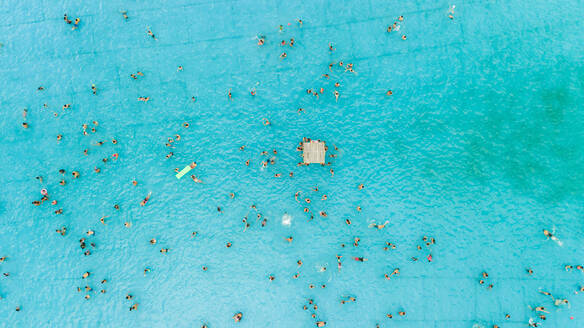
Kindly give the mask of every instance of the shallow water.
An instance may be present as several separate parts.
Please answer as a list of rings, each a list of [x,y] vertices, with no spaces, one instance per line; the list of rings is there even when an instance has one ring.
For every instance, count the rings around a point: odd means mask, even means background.
[[[543,327],[584,327],[584,295],[573,294],[584,282],[582,271],[565,272],[565,264],[584,264],[582,228],[584,164],[584,87],[582,2],[471,1],[460,3],[421,1],[396,3],[374,0],[363,2],[183,1],[139,3],[115,1],[87,3],[7,2],[0,10],[0,82],[0,148],[4,157],[0,172],[0,255],[9,257],[0,267],[11,275],[0,279],[2,326],[104,326],[233,327],[232,314],[243,312],[241,327],[314,327],[312,313],[332,327],[463,327],[482,326],[523,327],[534,314],[527,306],[544,306],[551,311]],[[296,167],[300,154],[294,149],[304,136],[327,141],[332,166]],[[196,184],[187,176],[178,181],[173,170],[194,161],[199,164],[192,172],[205,183]],[[570,301],[571,308],[555,309],[550,298],[538,293],[540,289]],[[261,170],[262,151],[277,149],[276,164]],[[33,206],[44,187],[59,204]],[[327,65],[341,60],[354,64],[355,74]],[[84,237],[98,246],[86,257],[78,241]],[[75,32],[62,19],[64,13],[82,20]],[[430,250],[417,251],[424,235],[437,240]],[[543,229],[554,229],[564,246],[545,239]],[[82,135],[82,124],[99,121],[95,134]],[[400,14],[405,17],[398,32],[385,32]],[[488,271],[492,290],[478,284],[482,271]],[[167,138],[181,134],[168,160]],[[301,309],[309,297],[319,305],[315,312]],[[88,285],[93,288],[90,301],[75,289]],[[318,99],[305,93],[307,88],[326,90]],[[262,228],[251,205],[269,221]],[[295,192],[312,200],[310,204],[295,202]],[[28,129],[21,128],[23,108],[27,108]],[[383,278],[396,267],[402,273],[388,281]],[[295,38],[295,47],[281,47],[278,42]],[[356,303],[339,304],[344,296],[356,296]],[[144,208],[138,204],[151,190],[153,196]],[[241,219],[247,214],[251,225],[244,233]],[[65,169],[67,184],[61,187],[59,169]],[[267,36],[265,46],[256,46],[258,34]],[[397,244],[397,249],[384,252],[385,241]],[[332,92],[337,81],[341,84],[337,103]],[[388,220],[382,231],[367,226]],[[456,5],[453,21],[446,17],[451,4]],[[342,270],[336,270],[336,254],[342,255]],[[291,226],[281,224],[285,213],[291,216]],[[316,214],[309,222],[304,206]],[[127,311],[134,302],[139,303],[139,311]],[[155,41],[145,33],[149,27],[157,37]],[[54,232],[65,225],[66,237]],[[352,246],[354,236],[362,239],[358,247]],[[129,19],[125,22],[119,11],[127,10]],[[70,175],[75,169],[82,175],[77,180]],[[261,124],[264,117],[273,123],[267,127]],[[140,97],[151,97],[147,103],[136,101]],[[352,257],[368,257],[363,264]],[[144,72],[136,81],[129,75]],[[424,260],[431,251],[433,262]],[[106,226],[98,220],[107,215]]]

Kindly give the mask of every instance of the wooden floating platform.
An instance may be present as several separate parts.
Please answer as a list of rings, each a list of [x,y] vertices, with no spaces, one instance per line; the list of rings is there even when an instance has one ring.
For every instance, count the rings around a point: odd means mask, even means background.
[[[320,164],[325,165],[326,149],[325,142],[318,140],[309,140],[303,142],[302,145],[303,154],[302,155],[304,164],[308,165],[309,164]]]

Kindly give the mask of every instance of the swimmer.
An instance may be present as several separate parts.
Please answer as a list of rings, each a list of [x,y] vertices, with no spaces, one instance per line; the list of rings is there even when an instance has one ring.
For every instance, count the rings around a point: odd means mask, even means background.
[[[389,274],[385,274],[385,278],[388,280],[390,280],[391,276],[395,275],[399,275],[400,273],[400,272],[399,268],[395,268],[397,269],[394,269],[392,273],[388,275]]]
[[[290,243],[293,241],[293,237],[291,236],[288,237],[284,239]]]
[[[355,261],[364,262],[369,260],[367,258],[359,257],[354,257],[354,258]]]
[[[231,87],[228,91],[228,96],[229,100],[232,100],[232,94],[231,89],[232,91]]]
[[[566,299],[557,299],[554,301],[554,305],[557,306],[566,305],[567,303],[568,308],[570,308],[570,304],[568,300]]]
[[[88,278],[89,277],[91,273],[90,272],[86,272],[82,275],[82,279]]]
[[[384,224],[380,224],[372,223],[368,226],[371,228],[371,227],[379,229],[383,229],[389,222],[390,221],[385,221]]]
[[[152,31],[148,28],[147,33],[150,37],[151,36],[155,41],[156,39],[156,38]]]
[[[364,188],[364,184],[359,184],[358,189],[358,190],[362,190]]]
[[[191,179],[196,183],[203,183],[203,181],[199,179],[194,175],[191,175]]]
[[[133,304],[130,308],[130,311],[137,310],[138,308],[138,303]]]
[[[27,129],[29,127],[28,123],[24,122],[23,121],[22,126],[23,128]]]
[[[160,251],[160,253],[164,253],[165,254],[166,252],[167,254],[170,249],[166,248],[162,248]]]
[[[92,92],[95,96],[97,92],[97,89],[95,85],[96,84],[92,84],[91,88],[92,90]]]
[[[549,231],[545,229],[544,228],[543,232],[546,237],[548,237],[545,239],[550,239],[554,241],[560,246],[562,246],[562,242],[554,235]]]
[[[335,99],[338,103],[339,96],[340,96],[339,92],[335,90],[334,93]]]
[[[528,323],[529,327],[539,327],[539,323],[536,322],[532,319],[534,318],[529,318],[529,322]]]
[[[110,216],[102,216],[99,221],[103,224],[105,225],[106,223],[105,224],[105,219],[109,217]]]
[[[541,312],[548,313],[550,312],[546,310],[545,307],[541,306],[539,306],[532,309],[530,306],[529,308],[537,312]]]
[[[128,20],[128,18],[127,11],[121,11],[121,13],[124,19],[127,20]]]
[[[183,71],[183,67],[182,66],[178,66],[177,71]]]
[[[280,56],[281,59],[283,59],[287,57],[287,56],[286,52],[283,52]]]
[[[263,124],[264,126],[268,126],[271,125],[270,121],[266,118],[263,119]]]
[[[150,100],[150,97],[138,97],[139,102],[140,101],[147,102]]]
[[[148,193],[148,194],[140,203],[141,206],[145,206],[146,204],[149,200],[151,196],[151,192]]]
[[[236,313],[233,317],[234,321],[236,322],[240,322],[242,319],[243,315],[240,311],[239,313]]]

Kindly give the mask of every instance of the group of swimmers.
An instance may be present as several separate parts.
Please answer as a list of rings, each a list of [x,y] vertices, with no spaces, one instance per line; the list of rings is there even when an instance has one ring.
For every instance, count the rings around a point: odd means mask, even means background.
[[[75,20],[73,21],[70,20],[67,14],[64,14],[64,22],[65,20],[66,24],[71,25],[71,24],[73,25],[72,30],[74,30],[78,28],[79,27],[80,19],[81,18],[75,18]]]
[[[328,217],[327,211],[311,211],[308,206],[312,201],[309,196],[299,200],[302,190],[295,193],[295,200],[299,203],[305,202],[304,212],[310,215],[310,220],[314,219],[313,213],[317,213],[322,217]],[[86,239],[95,235],[94,230],[87,230],[87,236],[78,240],[85,256],[92,255],[88,245],[92,248],[96,248],[95,243]],[[316,311],[319,307],[309,298],[308,305],[302,306],[305,311],[311,308],[315,311],[311,315],[317,327],[326,327],[326,321],[317,319]],[[328,67],[331,72],[337,66],[344,68],[346,72],[356,73],[353,68],[353,63],[337,62],[330,63]],[[564,298],[556,298],[550,292],[540,291],[544,295],[549,296],[557,307],[563,306],[570,307],[569,301]],[[436,242],[434,238],[423,236],[423,243],[430,253],[427,257],[429,263],[433,261],[430,249]],[[549,312],[543,305],[532,308],[541,320],[545,320]],[[387,28],[387,32],[398,32],[404,19],[402,15],[397,20]],[[307,89],[305,93],[316,98],[325,93],[324,87]],[[276,163],[277,149],[271,150],[274,156],[261,162],[263,168]],[[78,29],[81,20],[77,17],[73,22],[65,13],[64,18],[66,24],[73,25],[72,29]],[[542,231],[546,237],[561,246],[562,242],[549,230]],[[400,268],[394,268],[392,272],[384,274],[384,278],[388,280],[400,275]],[[368,227],[380,230],[385,228],[389,221],[381,223],[372,222]],[[32,205],[39,206],[49,199],[48,193],[43,193],[41,200],[33,200]],[[293,37],[288,40],[281,40],[279,45],[293,47],[296,41]],[[341,94],[336,88],[340,88],[340,82],[335,82],[333,94],[337,102]],[[356,302],[357,298],[353,296],[346,296],[341,299],[340,303]],[[152,193],[150,192],[139,202],[140,206],[146,206],[151,197]],[[169,137],[166,147],[173,148],[173,141],[178,141],[181,137],[177,134],[173,139]],[[240,322],[243,318],[243,312],[237,312],[232,317],[235,322]],[[489,276],[485,271],[478,283],[482,285],[487,283]],[[336,254],[337,269],[340,271],[342,266],[342,255]],[[261,213],[257,213],[257,220],[262,219],[261,225],[265,227],[267,220]],[[145,75],[139,71],[129,75],[135,80]],[[55,231],[64,237],[68,229],[64,226]],[[258,36],[258,45],[263,46],[266,41],[266,36]],[[384,250],[395,249],[396,245],[387,241]],[[251,226],[246,215],[243,220],[244,226],[244,231]],[[92,273],[88,271],[82,274],[81,279],[90,279]],[[358,247],[361,240],[358,236],[353,239],[353,246]],[[369,261],[364,257],[353,257],[354,261],[361,262]],[[98,94],[97,85],[91,84],[91,90],[94,95]],[[88,125],[83,123],[83,134],[88,135]],[[191,179],[198,184],[203,182],[193,174]],[[272,123],[265,117],[262,124],[269,127]],[[138,310],[138,302],[130,306],[130,311]],[[94,126],[89,131],[95,134],[98,123],[93,121]],[[156,40],[154,33],[148,28],[147,35]],[[537,327],[538,323],[530,319],[529,323],[530,327]],[[81,174],[77,171],[72,171],[73,178],[77,179]],[[322,194],[319,199],[325,202],[328,198],[328,194]],[[150,97],[140,96],[139,101],[148,102]],[[232,92],[230,88],[227,94],[228,100],[233,100]],[[294,239],[291,235],[284,238],[287,242],[292,243]],[[171,248],[161,248],[160,253],[167,254]],[[406,312],[402,310],[396,313],[402,317],[406,317]],[[334,44],[329,44],[329,52],[335,52]],[[362,183],[357,186],[357,190],[363,190],[366,186]],[[109,216],[102,216],[99,221],[105,225],[105,220]],[[87,292],[93,291],[91,287],[87,285],[83,288]],[[157,244],[157,240],[153,237],[149,243],[153,245]],[[576,264],[576,269],[584,272],[584,267]],[[568,271],[573,269],[573,265],[566,265],[565,269]],[[148,267],[143,270],[145,275],[152,270]],[[275,280],[275,276],[271,274],[267,277],[271,281]],[[265,151],[260,156],[269,156],[271,152]],[[125,20],[129,19],[125,10],[122,14]],[[302,151],[303,144],[302,141],[296,150]],[[166,155],[167,159],[173,157],[173,151]],[[125,299],[133,300],[133,296],[129,293]],[[23,112],[23,117],[26,121],[27,111],[26,108]],[[23,122],[22,127],[29,128],[28,122]],[[197,164],[193,161],[189,166],[194,169]],[[64,210],[58,209],[54,212],[61,215]],[[491,290],[494,285],[490,282],[486,287]],[[71,104],[65,104],[62,109],[69,109]],[[250,91],[251,97],[256,95],[255,89]],[[385,94],[389,96],[394,93],[389,89]],[[63,179],[58,183],[63,186],[67,183]],[[321,273],[326,271],[326,265],[320,268]],[[286,58],[288,53],[284,52],[279,57]],[[327,79],[331,76],[327,73],[321,76]],[[58,172],[64,176],[66,170],[62,169]],[[319,192],[318,187],[313,187],[312,192]],[[4,262],[7,257],[0,257],[0,263]],[[302,266],[302,260],[297,260],[298,267]],[[393,318],[393,314],[387,313],[386,318]],[[183,127],[188,128],[190,123],[184,122]],[[233,243],[227,242],[226,247],[231,248]],[[350,219],[344,219],[347,225],[351,224]],[[89,300],[91,294],[87,293],[84,298]],[[420,252],[424,248],[418,244],[417,248]],[[293,277],[297,279],[301,273],[297,272]],[[52,200],[51,205],[57,205],[57,200]],[[61,140],[63,135],[59,134],[56,140]],[[100,146],[105,143],[101,140],[96,146]],[[298,113],[304,112],[304,108],[299,108]],[[217,207],[217,212],[222,213],[221,207]],[[315,284],[310,284],[309,289],[315,288]],[[310,142],[309,138],[304,138],[303,142]],[[330,158],[335,158],[337,154],[330,154]],[[42,184],[42,176],[36,177]],[[113,138],[112,143],[117,145],[117,140]],[[114,208],[119,211],[119,205],[115,204]],[[130,228],[130,223],[126,221],[125,226]],[[357,205],[357,211],[361,212],[361,207]],[[183,67],[179,66],[177,71],[182,71]],[[137,183],[135,180],[131,183],[136,187]],[[532,269],[527,269],[529,274],[533,273]],[[578,290],[584,293],[584,286]],[[117,160],[118,156],[116,152],[113,157]],[[235,193],[230,193],[231,198],[235,197]],[[330,172],[333,176],[335,172],[330,168]],[[274,177],[282,177],[279,172]],[[417,261],[417,257],[412,257],[412,261]],[[203,271],[207,271],[207,267],[203,265]],[[104,284],[108,281],[104,279],[100,283]],[[244,150],[246,146],[241,146],[240,151]],[[406,41],[405,34],[400,37]],[[77,290],[81,293],[82,289],[78,286]],[[197,233],[193,232],[191,236],[195,237]],[[100,293],[106,293],[105,287]],[[302,26],[302,19],[297,21]],[[249,159],[244,163],[249,166]],[[20,312],[20,305],[15,309]],[[87,148],[83,154],[88,155]],[[99,173],[97,166],[94,171]],[[107,163],[107,157],[102,161]],[[294,176],[291,171],[288,176]],[[191,100],[196,101],[194,95]],[[256,210],[255,204],[251,207]],[[283,30],[282,24],[279,31]],[[331,165],[330,161],[325,165]],[[346,247],[343,243],[340,247]],[[327,287],[323,283],[322,288]],[[207,328],[206,323],[202,327]],[[43,86],[38,89],[43,90]],[[335,146],[335,150],[339,149]]]

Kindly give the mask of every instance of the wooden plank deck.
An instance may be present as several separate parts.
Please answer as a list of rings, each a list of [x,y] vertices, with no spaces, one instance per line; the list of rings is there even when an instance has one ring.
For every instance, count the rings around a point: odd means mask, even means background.
[[[314,164],[312,163],[321,164],[325,164],[325,159],[326,153],[325,146],[325,142],[321,141],[312,140],[308,142],[303,142],[303,160],[305,164]]]

